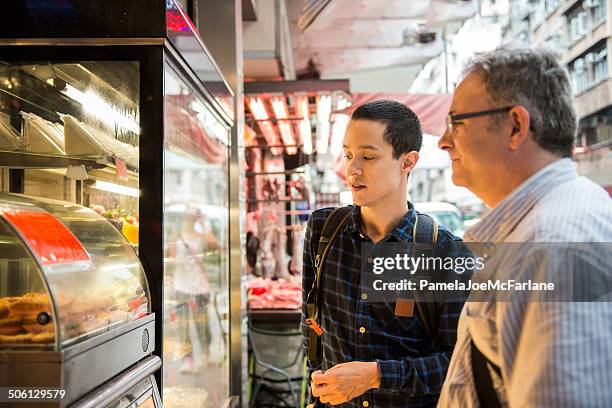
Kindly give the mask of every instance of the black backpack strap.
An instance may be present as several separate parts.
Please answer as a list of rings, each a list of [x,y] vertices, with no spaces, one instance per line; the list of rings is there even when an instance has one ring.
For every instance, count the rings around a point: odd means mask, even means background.
[[[494,388],[490,372],[487,366],[490,366],[498,375],[501,379],[501,368],[489,360],[478,348],[472,339],[470,339],[471,347],[471,357],[473,378],[480,406],[490,408],[500,408],[501,406],[498,396]]]
[[[319,338],[322,334],[322,330],[319,325],[319,319],[321,299],[321,287],[320,282],[326,258],[331,248],[336,237],[350,216],[353,208],[351,205],[334,209],[330,214],[325,221],[318,243],[317,253],[315,259],[315,275],[312,287],[307,296],[307,307],[308,317],[306,322],[310,329],[309,336],[309,342],[308,359],[311,367],[315,367],[319,365],[321,358],[321,348],[319,344]]]
[[[417,213],[417,216],[413,230],[412,256],[415,257],[434,257],[435,253],[438,236],[438,225],[432,217],[426,214]],[[436,338],[439,319],[437,307],[434,301],[426,299],[425,294],[421,295],[415,290],[414,295],[417,308],[426,331],[432,342],[435,342]]]

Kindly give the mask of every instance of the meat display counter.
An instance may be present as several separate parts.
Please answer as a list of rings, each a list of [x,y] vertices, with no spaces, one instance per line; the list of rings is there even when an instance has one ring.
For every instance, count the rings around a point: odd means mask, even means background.
[[[75,203],[0,192],[0,387],[7,387],[62,390],[63,398],[58,398],[52,406],[130,407],[149,398],[149,406],[160,406],[153,373],[162,365],[159,357],[151,356],[155,346],[155,317],[151,312],[147,279],[136,252],[116,226],[94,211]],[[29,406],[41,406],[39,401]]]

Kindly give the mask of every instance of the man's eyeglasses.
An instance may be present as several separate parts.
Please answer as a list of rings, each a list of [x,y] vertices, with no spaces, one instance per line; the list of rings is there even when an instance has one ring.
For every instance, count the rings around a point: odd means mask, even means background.
[[[506,107],[481,111],[467,113],[457,114],[448,114],[446,118],[446,125],[448,133],[452,133],[454,124],[458,124],[461,120],[466,119],[489,115],[501,113],[510,111],[514,106],[508,106]]]

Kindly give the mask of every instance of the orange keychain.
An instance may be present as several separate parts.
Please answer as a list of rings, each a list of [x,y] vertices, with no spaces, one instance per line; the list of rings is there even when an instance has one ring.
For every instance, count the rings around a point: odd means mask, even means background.
[[[305,322],[306,322],[306,324],[320,336],[323,334],[323,330],[315,320],[311,318],[307,318]]]

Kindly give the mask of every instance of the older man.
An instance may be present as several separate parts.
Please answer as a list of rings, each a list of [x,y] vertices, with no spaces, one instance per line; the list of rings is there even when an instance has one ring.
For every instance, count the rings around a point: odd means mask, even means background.
[[[583,177],[579,177],[570,158],[577,125],[568,75],[552,53],[544,49],[500,49],[477,56],[468,63],[462,80],[456,89],[447,121],[447,128],[438,146],[447,151],[452,161],[453,182],[466,187],[480,197],[491,210],[465,237],[466,241],[496,243],[541,243],[612,242],[612,203],[605,190]],[[596,302],[528,302],[525,297],[518,296],[511,302],[467,302],[459,322],[457,341],[438,407],[497,407],[603,407],[612,405],[612,303]],[[527,253],[519,262],[510,259],[498,267],[504,274],[513,275],[549,266],[551,259]],[[581,270],[570,271],[579,275]]]

